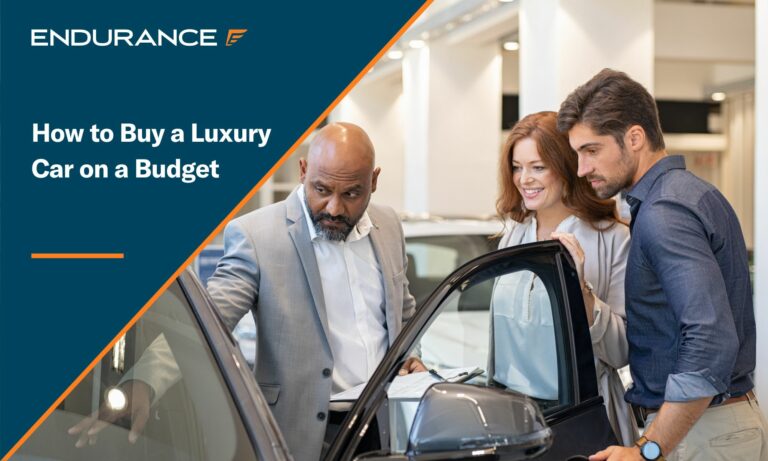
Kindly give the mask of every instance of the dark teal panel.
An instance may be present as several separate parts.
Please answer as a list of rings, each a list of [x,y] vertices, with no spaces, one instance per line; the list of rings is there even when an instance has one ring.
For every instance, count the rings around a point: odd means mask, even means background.
[[[10,448],[189,255],[399,29],[421,5],[422,1],[374,2],[346,1],[315,2],[197,1],[8,1],[1,3],[1,44],[0,231],[0,373],[0,455]],[[167,138],[160,147],[116,143],[32,144],[32,124],[36,122],[66,128],[98,126],[118,129],[121,122],[130,122],[144,128],[189,128],[193,121],[204,127],[273,129],[265,150],[250,144],[172,144]],[[53,162],[129,164],[139,157],[167,163],[179,157],[186,162],[219,162],[221,179],[185,184],[170,180],[102,179],[39,180],[32,176],[31,161],[43,157]],[[217,28],[218,47],[31,47],[31,29],[158,29]],[[125,252],[125,259],[96,261],[31,260],[31,252]],[[249,30],[233,47],[222,47],[227,29],[244,28]]]

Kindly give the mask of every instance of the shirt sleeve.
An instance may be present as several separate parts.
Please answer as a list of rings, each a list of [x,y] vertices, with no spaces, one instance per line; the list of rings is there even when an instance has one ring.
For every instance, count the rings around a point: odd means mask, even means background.
[[[680,331],[680,340],[675,372],[667,377],[665,401],[682,402],[717,396],[726,392],[738,350],[739,343],[723,276],[710,244],[716,238],[691,205],[681,203],[673,198],[665,198],[652,203],[642,216],[643,235],[650,236],[643,241],[643,255],[654,270],[658,278],[668,305],[674,312]]]
[[[127,372],[119,382],[120,385],[132,380],[142,381],[149,386],[152,392],[152,400],[151,404],[153,405],[165,394],[168,389],[181,379],[181,374],[176,361],[164,335],[160,334],[153,341],[142,354],[131,369]]]

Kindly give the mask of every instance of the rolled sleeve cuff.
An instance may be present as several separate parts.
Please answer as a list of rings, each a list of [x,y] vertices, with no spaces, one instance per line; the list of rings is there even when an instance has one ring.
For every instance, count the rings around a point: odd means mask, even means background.
[[[666,382],[665,401],[674,402],[684,402],[696,400],[708,397],[714,397],[716,404],[719,399],[720,394],[726,393],[727,385],[713,376],[709,369],[704,370],[693,372],[687,372],[669,375]]]

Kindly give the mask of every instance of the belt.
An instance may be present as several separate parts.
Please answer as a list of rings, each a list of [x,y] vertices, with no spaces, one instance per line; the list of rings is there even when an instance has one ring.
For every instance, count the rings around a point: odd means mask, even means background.
[[[731,397],[717,404],[709,406],[712,407],[716,407],[723,406],[746,401],[750,400],[757,401],[756,397],[753,391],[751,390],[741,396]],[[647,408],[639,406],[633,406],[636,410],[642,421],[646,421],[648,416],[655,413],[659,411],[659,408]]]

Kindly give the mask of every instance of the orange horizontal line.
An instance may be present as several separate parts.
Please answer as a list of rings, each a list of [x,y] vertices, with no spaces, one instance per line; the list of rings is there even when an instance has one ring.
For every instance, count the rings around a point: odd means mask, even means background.
[[[31,259],[124,259],[124,253],[31,253]]]

